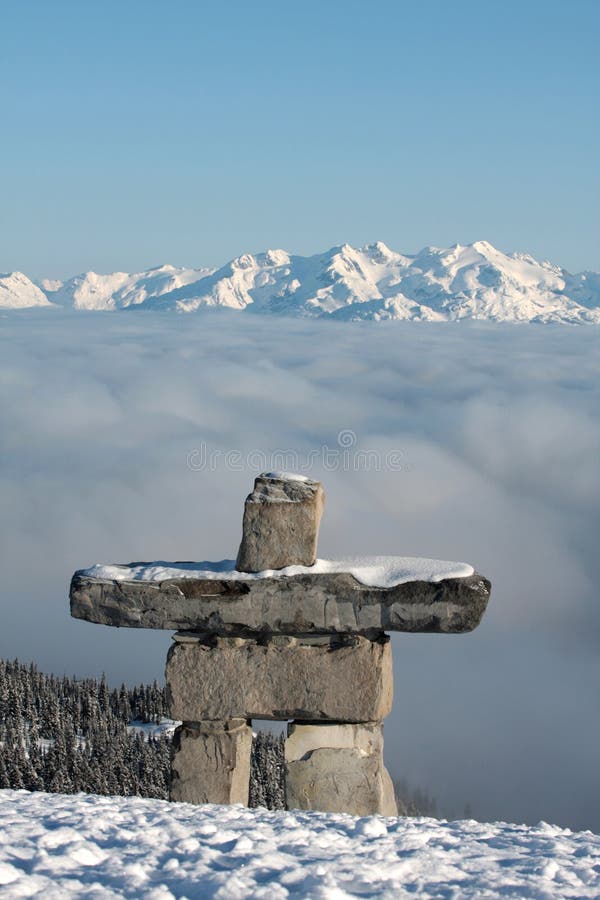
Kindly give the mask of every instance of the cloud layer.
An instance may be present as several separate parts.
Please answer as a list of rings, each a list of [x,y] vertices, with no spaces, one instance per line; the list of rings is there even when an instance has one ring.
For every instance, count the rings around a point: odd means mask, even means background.
[[[595,329],[488,325],[351,324],[238,318],[228,313],[187,317],[158,314],[84,317],[52,310],[1,317],[0,396],[0,561],[2,580],[0,655],[37,661],[46,671],[108,675],[112,682],[162,677],[169,634],[108,629],[70,620],[66,598],[72,570],[95,563],[144,559],[222,558],[234,555],[240,539],[242,503],[254,476],[253,462],[270,461],[275,451],[293,451],[325,485],[327,501],[320,542],[320,556],[361,553],[420,555],[469,561],[494,582],[491,603],[481,628],[466,637],[395,635],[396,701],[386,725],[386,753],[391,771],[431,790],[444,813],[460,815],[468,801],[477,817],[554,822],[599,830],[597,746],[600,742],[599,678],[600,610],[597,600],[600,571],[596,545],[600,515],[600,360]]]

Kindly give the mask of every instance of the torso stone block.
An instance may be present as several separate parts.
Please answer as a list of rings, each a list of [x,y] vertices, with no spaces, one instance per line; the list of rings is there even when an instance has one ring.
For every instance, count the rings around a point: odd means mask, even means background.
[[[208,637],[177,635],[168,655],[166,674],[171,714],[174,718],[198,721],[221,718],[321,720],[326,719],[342,722],[380,721],[391,711],[393,686],[392,660],[389,638],[373,641],[361,636],[322,638],[271,637],[267,639]]]

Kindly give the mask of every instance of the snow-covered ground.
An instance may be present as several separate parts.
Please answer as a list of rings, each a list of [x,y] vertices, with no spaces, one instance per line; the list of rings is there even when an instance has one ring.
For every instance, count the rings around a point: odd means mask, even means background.
[[[134,798],[115,798],[81,795],[72,796],[0,790],[0,891],[5,899],[38,896],[48,900],[70,897],[177,898],[315,898],[338,900],[349,897],[419,898],[595,898],[600,896],[600,837],[590,832],[576,833],[543,823],[535,827],[497,823],[378,817],[356,818],[344,815],[294,811],[271,812],[235,806],[195,806]]]
[[[172,737],[176,729],[182,722],[165,717],[161,717],[159,722],[144,722],[136,720],[131,721],[127,727],[129,734],[142,734],[146,740],[158,738],[165,736]]]

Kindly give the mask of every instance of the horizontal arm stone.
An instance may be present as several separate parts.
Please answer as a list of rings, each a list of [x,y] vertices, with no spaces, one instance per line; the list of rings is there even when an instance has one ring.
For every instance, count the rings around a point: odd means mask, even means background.
[[[113,626],[192,631],[228,635],[248,635],[258,632],[278,634],[317,634],[358,633],[373,637],[386,631],[457,633],[469,632],[479,624],[489,599],[490,581],[478,574],[432,582],[415,580],[385,588],[364,585],[348,573],[317,574],[259,578],[247,581],[186,578],[153,582],[100,579],[78,572],[73,577],[70,590],[71,616],[91,622]]]

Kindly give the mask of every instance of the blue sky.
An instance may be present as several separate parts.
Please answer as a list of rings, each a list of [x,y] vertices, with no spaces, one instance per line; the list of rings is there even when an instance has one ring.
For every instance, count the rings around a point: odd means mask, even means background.
[[[32,276],[62,277],[84,270],[136,270],[161,263],[216,265],[240,253],[275,246],[306,254],[346,241],[360,243],[380,239],[403,251],[484,238],[506,250],[523,249],[572,269],[600,268],[599,216],[599,73],[600,4],[594,0],[498,2],[312,2],[176,2],[26,0],[3,5],[3,49],[0,59],[0,270],[22,269]]]

